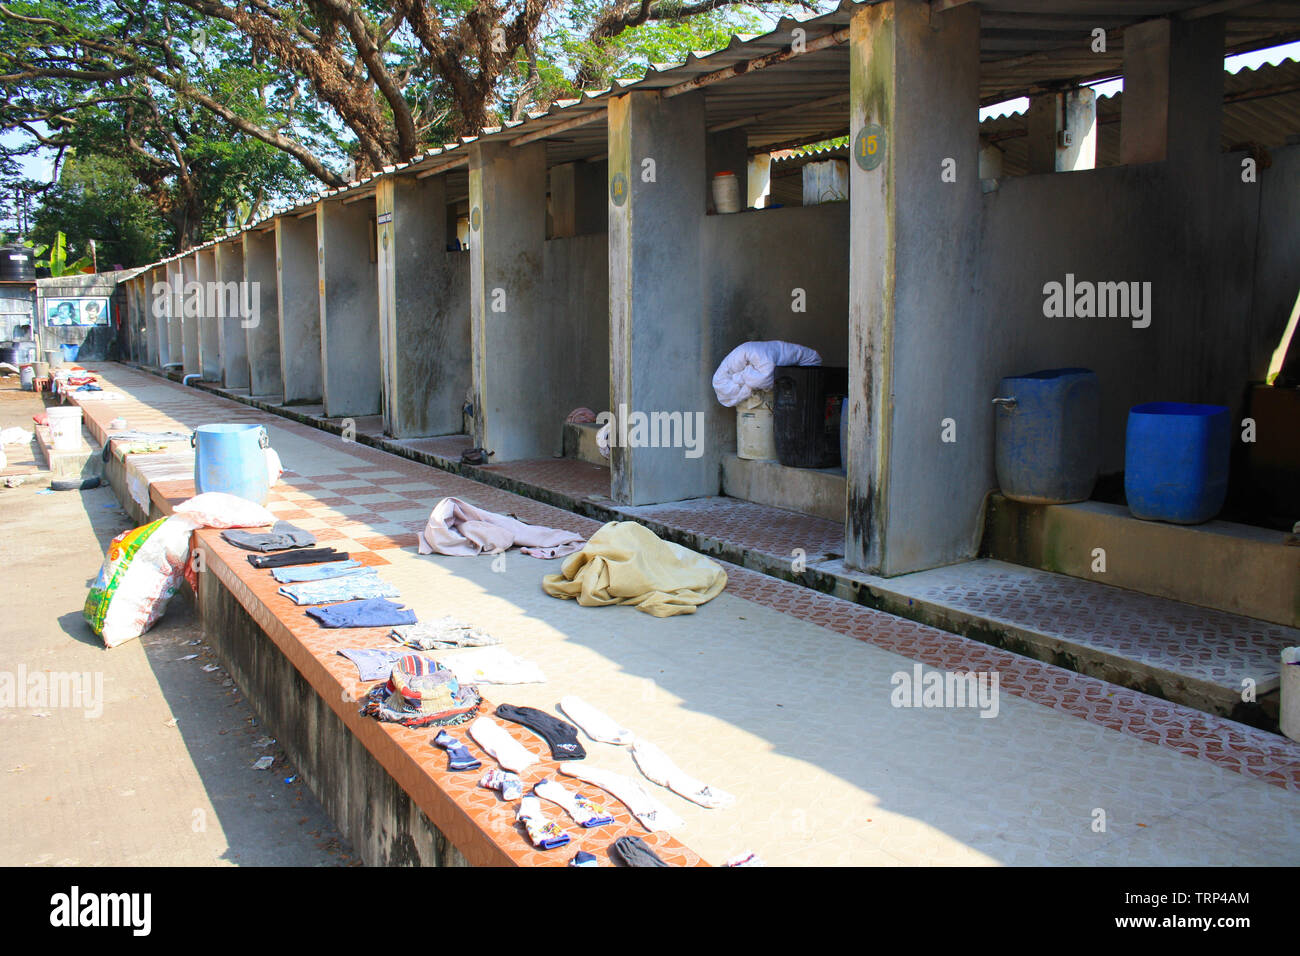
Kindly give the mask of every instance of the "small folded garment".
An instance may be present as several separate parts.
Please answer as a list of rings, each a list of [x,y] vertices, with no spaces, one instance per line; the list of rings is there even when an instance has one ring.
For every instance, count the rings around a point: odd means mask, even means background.
[[[347,552],[338,552],[332,547],[295,550],[278,554],[246,556],[253,567],[262,569],[330,562],[348,561],[350,557]]]
[[[520,798],[524,792],[522,782],[518,775],[509,771],[498,769],[492,769],[483,775],[479,782],[480,787],[498,792],[504,800],[510,801]]]
[[[597,857],[592,854],[585,851],[578,851],[567,865],[571,867],[595,867],[599,865]]]
[[[353,573],[364,566],[354,559],[323,564],[296,566],[273,569],[273,576],[276,581],[282,584],[321,580]]]
[[[441,657],[445,665],[455,671],[460,680],[471,683],[516,684],[546,682],[546,676],[539,666],[532,662],[518,657],[501,647],[484,647],[459,650],[453,649]]]
[[[344,656],[358,667],[360,681],[370,681],[386,679],[390,676],[394,663],[404,655],[404,651],[396,650],[365,648],[346,648],[337,650],[338,654]]]
[[[576,726],[535,708],[504,703],[498,706],[495,715],[523,726],[539,736],[547,743],[555,760],[584,760],[587,754],[578,739]]]
[[[374,598],[309,608],[305,613],[325,628],[347,628],[390,626],[415,623],[417,619],[414,612],[384,598]]]
[[[481,761],[473,757],[464,743],[453,735],[444,730],[439,732],[433,740],[436,745],[447,751],[448,755],[448,770],[455,772],[477,769],[482,766]]]
[[[536,795],[559,805],[583,828],[593,828],[614,823],[614,817],[601,806],[580,793],[568,790],[556,782],[549,779],[544,779],[534,786],[533,791]]]
[[[372,568],[357,573],[315,581],[303,582],[281,586],[277,592],[299,605],[311,605],[372,598],[400,598],[400,592],[396,587],[381,579]]]
[[[666,867],[670,865],[657,855],[640,837],[624,836],[617,839],[610,845],[608,852],[611,859],[617,864],[627,867]]]
[[[540,800],[535,795],[522,798],[516,819],[524,825],[530,840],[537,849],[547,850],[564,846],[570,842],[570,837],[557,824],[546,817]]]
[[[580,606],[628,604],[657,618],[695,612],[696,607],[716,597],[726,586],[727,574],[716,562],[674,543],[661,540],[653,532],[636,522],[608,522],[599,529],[578,553],[572,555],[564,562],[561,573],[542,577],[542,587],[546,593],[556,598],[576,599]]]
[[[394,628],[390,636],[401,644],[420,650],[428,650],[492,645],[501,644],[500,640],[450,616],[435,620]]]
[[[582,546],[583,536],[565,530],[527,524],[511,516],[485,511],[454,497],[447,497],[436,503],[424,530],[419,534],[418,547],[420,554],[438,553],[455,556],[474,556],[485,552],[498,553],[519,545],[526,554],[538,557],[557,557],[577,550]]]
[[[309,548],[317,543],[312,533],[284,521],[276,521],[269,533],[255,533],[242,529],[229,529],[221,532],[222,538],[231,544],[246,550],[264,552],[271,552],[292,549]]]

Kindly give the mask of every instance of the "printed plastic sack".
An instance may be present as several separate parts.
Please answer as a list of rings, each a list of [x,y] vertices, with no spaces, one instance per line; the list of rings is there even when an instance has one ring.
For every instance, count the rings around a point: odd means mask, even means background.
[[[113,539],[101,571],[91,587],[82,613],[91,628],[110,648],[143,634],[163,615],[170,599],[187,576],[191,535],[196,527],[194,522],[184,517],[173,515],[121,534]]]
[[[173,509],[176,515],[182,515],[199,526],[219,529],[260,527],[275,524],[275,516],[264,507],[252,501],[235,495],[222,492],[206,492],[190,498]]]

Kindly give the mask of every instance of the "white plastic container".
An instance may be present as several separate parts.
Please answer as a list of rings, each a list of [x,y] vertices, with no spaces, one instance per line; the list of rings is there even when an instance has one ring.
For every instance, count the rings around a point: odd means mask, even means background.
[[[739,182],[734,173],[730,171],[723,171],[714,175],[712,182],[712,188],[715,210],[720,214],[738,213],[741,209]]]
[[[773,412],[773,393],[769,391],[756,391],[736,406],[737,418],[737,454],[739,458],[750,460],[775,460],[777,456]]]
[[[1293,740],[1300,741],[1300,663],[1291,663],[1300,660],[1300,647],[1284,648],[1281,654],[1280,707],[1280,729],[1283,734]]]
[[[78,405],[48,407],[46,414],[49,424],[52,447],[57,450],[68,450],[75,451],[81,449],[82,410]]]

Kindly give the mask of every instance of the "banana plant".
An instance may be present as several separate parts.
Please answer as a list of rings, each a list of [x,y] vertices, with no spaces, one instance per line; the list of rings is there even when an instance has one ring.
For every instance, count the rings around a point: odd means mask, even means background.
[[[65,233],[59,231],[54,243],[36,246],[29,242],[26,244],[32,247],[38,263],[49,268],[51,277],[56,277],[92,271],[92,263],[89,257],[84,256],[70,263],[67,260],[67,246]],[[41,258],[48,254],[48,259]]]

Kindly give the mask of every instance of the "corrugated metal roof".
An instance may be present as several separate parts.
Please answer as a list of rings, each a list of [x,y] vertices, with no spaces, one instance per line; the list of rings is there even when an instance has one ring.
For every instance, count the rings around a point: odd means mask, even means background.
[[[1221,143],[1225,150],[1248,143],[1272,148],[1284,145],[1289,137],[1300,134],[1300,62],[1289,60],[1277,65],[1266,65],[1233,73],[1225,72]],[[994,143],[1002,150],[1004,175],[1024,175],[1027,171],[1027,118],[1024,113],[986,121],[980,125],[981,140]],[[1098,98],[1097,167],[1120,165],[1120,122],[1123,93]]]
[[[757,37],[735,36],[720,50],[689,55],[682,63],[651,66],[642,79],[616,81],[606,90],[592,91],[529,114],[526,119],[482,130],[478,136],[466,137],[337,190],[329,190],[267,213],[246,228],[257,228],[278,216],[304,213],[324,198],[343,197],[379,176],[418,173],[467,163],[470,142],[534,136],[546,142],[549,165],[601,157],[607,149],[607,131],[600,121],[608,97],[634,89],[663,91],[697,84],[710,75],[730,71],[734,74],[707,87],[705,99],[707,127],[746,128],[750,150],[773,149],[835,137],[848,132],[848,49],[834,38],[846,33],[854,9],[882,0],[843,0],[838,8],[825,14],[783,17],[771,32]],[[1203,0],[980,0],[980,101],[985,104],[1121,73],[1124,28],[1147,19],[1166,16],[1194,17],[1221,11],[1225,14],[1226,52],[1250,50],[1300,37],[1300,21],[1294,2],[1207,2]],[[799,29],[810,52],[769,66],[763,60],[782,57]],[[1107,30],[1106,52],[1091,52],[1092,30]],[[933,0],[933,16],[974,0]]]

